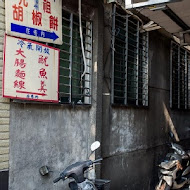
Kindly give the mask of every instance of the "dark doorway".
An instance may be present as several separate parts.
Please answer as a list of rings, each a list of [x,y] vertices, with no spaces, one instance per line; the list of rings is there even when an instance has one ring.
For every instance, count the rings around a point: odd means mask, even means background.
[[[4,171],[0,172],[0,190],[8,190],[8,177],[9,179],[8,175],[9,177],[9,172],[7,171]]]

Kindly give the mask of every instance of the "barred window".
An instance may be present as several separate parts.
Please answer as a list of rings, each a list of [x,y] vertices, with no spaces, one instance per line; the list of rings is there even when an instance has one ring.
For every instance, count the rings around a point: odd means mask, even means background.
[[[172,41],[171,46],[171,83],[170,88],[171,86],[170,95],[170,104],[171,108],[178,109],[189,109],[190,107],[190,51],[182,47],[180,47],[180,45]]]
[[[81,43],[79,29],[79,18],[73,14],[63,10],[62,24],[63,38],[63,45],[56,45],[56,47],[60,49],[60,66],[59,89],[59,96],[61,103],[89,104],[91,104],[91,84],[92,62],[92,23],[88,21],[82,19],[83,40],[87,65],[86,72],[84,76],[81,81],[81,76],[84,71],[84,64],[81,47]]]
[[[122,10],[115,5],[113,8],[112,37],[112,103],[115,104],[129,105],[144,106],[148,106],[148,32],[140,33],[140,22],[136,18],[132,16],[127,14],[124,10]]]

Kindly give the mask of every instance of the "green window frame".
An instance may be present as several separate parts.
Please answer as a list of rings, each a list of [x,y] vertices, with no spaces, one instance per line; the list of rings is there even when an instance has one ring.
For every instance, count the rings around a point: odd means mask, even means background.
[[[113,6],[112,31],[112,92],[112,104],[124,105],[129,106],[129,105],[136,106],[148,106],[148,32],[140,32],[140,21],[131,15],[129,15],[123,10],[116,5]]]
[[[170,107],[174,109],[190,109],[190,52],[189,50],[185,48],[180,46],[181,45],[173,41],[171,43],[170,63]]]
[[[84,64],[81,47],[81,42],[79,30],[79,17],[63,9],[62,14],[62,21],[63,41],[63,45],[55,45],[55,47],[60,49],[60,60],[59,91],[59,95],[60,103],[81,104],[91,104],[91,94],[92,60],[92,22],[82,19],[82,23],[83,39],[85,54],[87,64],[86,67],[86,72],[84,76],[81,81],[81,76],[84,71]]]

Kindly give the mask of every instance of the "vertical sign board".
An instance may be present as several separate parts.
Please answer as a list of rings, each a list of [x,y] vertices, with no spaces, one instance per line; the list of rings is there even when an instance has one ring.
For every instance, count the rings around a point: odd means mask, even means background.
[[[49,43],[62,44],[62,0],[5,0],[6,12],[6,33],[12,36],[18,36],[16,37],[26,38]]]
[[[38,101],[51,102],[58,102],[58,94],[59,72],[59,50],[46,45],[14,37],[9,36],[5,36],[4,51],[4,58],[3,81],[3,97],[11,98],[16,99],[21,99]]]

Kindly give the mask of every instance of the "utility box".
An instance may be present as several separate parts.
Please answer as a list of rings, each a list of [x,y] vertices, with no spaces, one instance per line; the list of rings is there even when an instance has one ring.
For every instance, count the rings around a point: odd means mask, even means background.
[[[117,2],[121,4],[125,4],[125,8],[127,9],[134,8],[138,8],[143,7],[156,5],[163,4],[172,3],[181,1],[183,0],[107,0],[107,3],[110,3]]]
[[[125,0],[125,8],[128,9],[133,8],[137,8],[149,6],[158,5],[177,2],[179,1],[183,1],[181,0]]]

